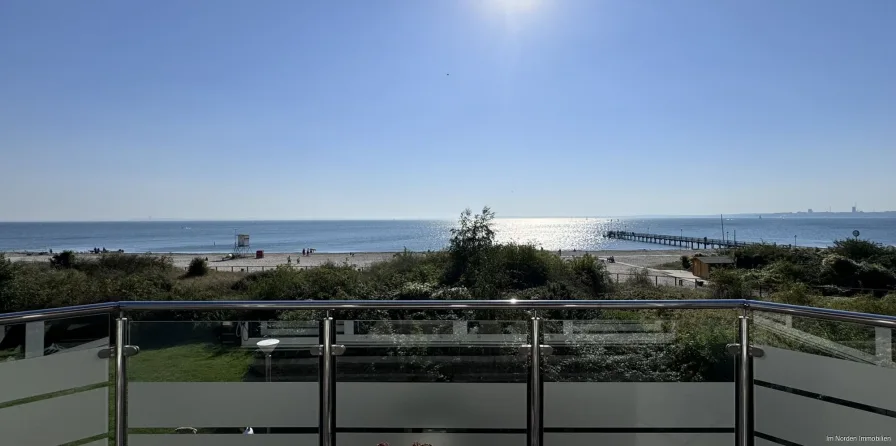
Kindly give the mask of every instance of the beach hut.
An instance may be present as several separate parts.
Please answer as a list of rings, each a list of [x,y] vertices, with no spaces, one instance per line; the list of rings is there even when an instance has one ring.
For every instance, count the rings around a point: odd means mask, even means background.
[[[697,276],[704,279],[708,279],[711,271],[720,267],[729,267],[733,266],[735,262],[733,258],[722,256],[699,256],[693,258],[691,264],[691,272]]]

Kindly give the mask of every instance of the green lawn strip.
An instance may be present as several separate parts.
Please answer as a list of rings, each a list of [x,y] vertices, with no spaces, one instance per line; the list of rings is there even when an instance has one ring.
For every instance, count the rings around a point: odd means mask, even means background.
[[[217,346],[205,343],[198,343],[151,350],[141,350],[139,354],[128,359],[128,382],[241,382],[252,363],[253,355],[251,350]]]

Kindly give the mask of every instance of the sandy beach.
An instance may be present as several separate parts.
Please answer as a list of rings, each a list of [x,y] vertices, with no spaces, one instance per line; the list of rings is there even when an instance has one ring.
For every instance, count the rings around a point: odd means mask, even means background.
[[[210,268],[222,271],[246,271],[251,272],[287,264],[301,268],[316,267],[327,263],[346,264],[359,268],[369,267],[374,263],[390,259],[395,256],[396,252],[362,252],[350,254],[344,253],[315,253],[309,256],[303,256],[299,253],[266,253],[263,259],[257,259],[252,257],[224,260],[224,253],[183,254],[158,254],[170,257],[176,267],[185,268],[194,257],[208,258]],[[651,274],[670,275],[671,271],[651,269],[656,266],[679,261],[682,255],[692,255],[698,252],[710,253],[709,251],[687,250],[632,250],[570,251],[561,252],[561,258],[568,259],[588,254],[605,260],[612,256],[616,262],[606,264],[609,273],[628,273],[633,268],[649,268]],[[50,256],[31,253],[6,253],[6,257],[13,261],[22,261],[41,262],[46,261]],[[100,255],[87,253],[78,253],[79,257],[89,259]]]

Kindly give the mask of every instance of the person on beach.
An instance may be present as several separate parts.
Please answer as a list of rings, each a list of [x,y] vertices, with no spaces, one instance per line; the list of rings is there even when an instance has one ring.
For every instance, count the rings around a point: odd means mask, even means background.
[[[303,248],[302,252],[302,256],[305,256],[306,252],[304,248]]]
[[[287,259],[287,263],[288,265],[291,264],[291,256],[288,256]]]

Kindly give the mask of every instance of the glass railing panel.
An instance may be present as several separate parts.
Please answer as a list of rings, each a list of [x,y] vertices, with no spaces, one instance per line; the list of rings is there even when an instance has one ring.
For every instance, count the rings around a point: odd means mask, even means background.
[[[528,316],[522,312],[485,312],[451,313],[444,311],[382,313],[382,319],[373,319],[369,313],[352,316],[341,315],[337,328],[336,343],[347,347],[345,353],[337,358],[336,410],[337,446],[390,444],[395,446],[418,443],[442,446],[522,446],[526,443],[527,357],[520,354],[520,346],[527,343]]]
[[[128,410],[129,444],[142,446],[199,445],[317,445],[319,393],[318,380],[318,357],[310,352],[318,343],[319,321],[309,319],[278,321],[171,322],[135,321],[129,324],[129,344],[140,347],[140,353],[128,360]],[[267,435],[262,441],[244,435]]]
[[[109,315],[98,315],[0,326],[0,444],[19,445],[106,444],[110,431],[110,384],[113,380],[107,355],[110,342]]]
[[[754,311],[752,315],[751,344],[762,351],[762,355],[753,359],[754,381],[754,425],[756,444],[825,444],[835,442],[892,442],[896,435],[896,369],[893,362],[892,333],[890,329],[858,324]]]
[[[727,352],[726,345],[736,342],[738,312],[733,310],[584,311],[542,311],[544,339],[541,344],[551,346],[550,354],[543,357],[544,394],[543,425],[545,446],[594,445],[712,445],[733,444],[735,428],[734,358]]]

